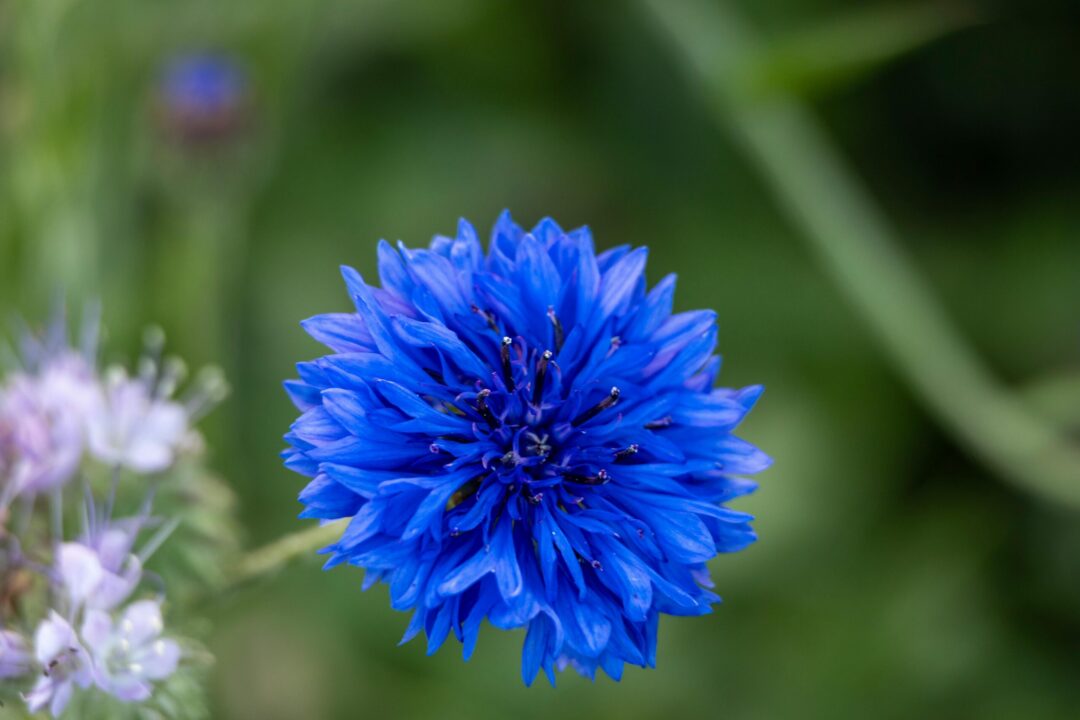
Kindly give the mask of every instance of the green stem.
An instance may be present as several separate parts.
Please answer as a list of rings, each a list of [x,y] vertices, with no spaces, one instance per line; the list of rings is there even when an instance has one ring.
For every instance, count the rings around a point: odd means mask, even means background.
[[[1080,507],[1080,451],[1070,445],[1056,426],[1030,409],[1022,400],[1001,385],[957,332],[897,241],[886,220],[831,144],[815,117],[797,99],[780,93],[764,94],[752,90],[748,80],[760,49],[754,37],[725,4],[691,0],[640,0],[669,34],[694,80],[699,84],[714,113],[744,147],[776,197],[841,290],[857,308],[898,371],[933,415],[974,455],[1017,486],[1054,501]]]
[[[1063,426],[1080,430],[1080,371],[1072,371],[1049,376],[1030,383],[1023,388],[1023,394],[1030,406],[1046,418]]]
[[[343,520],[292,533],[246,554],[239,562],[230,580],[231,585],[239,585],[277,571],[293,559],[310,554],[319,549],[331,544],[341,536],[347,522]]]

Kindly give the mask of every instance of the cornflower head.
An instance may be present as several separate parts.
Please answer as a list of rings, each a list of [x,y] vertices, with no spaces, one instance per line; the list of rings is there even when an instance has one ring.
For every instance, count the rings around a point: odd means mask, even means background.
[[[223,54],[205,52],[178,55],[169,61],[161,76],[158,91],[158,101],[161,118],[165,127],[176,139],[189,144],[218,141],[227,138],[245,122],[249,100],[249,88],[248,77],[242,66],[233,58]]]
[[[746,478],[770,464],[763,452],[732,434],[763,390],[713,388],[721,364],[716,354],[716,315],[708,310],[673,313],[674,275],[648,288],[645,281],[646,249],[621,246],[596,255],[588,228],[566,232],[548,218],[526,233],[505,212],[494,227],[486,255],[473,226],[462,220],[455,238],[437,236],[426,250],[378,245],[380,287],[371,286],[352,268],[342,270],[354,311],[316,316],[301,324],[332,353],[298,365],[299,378],[285,387],[302,414],[286,436],[285,465],[311,479],[300,495],[306,519],[350,519],[339,540],[325,549],[328,568],[345,563],[366,569],[365,588],[386,581],[393,608],[414,612],[404,639],[424,633],[431,654],[453,633],[470,658],[483,620],[501,629],[526,628],[521,672],[527,685],[542,668],[549,677],[568,666],[591,678],[599,668],[619,680],[625,663],[654,666],[659,615],[702,615],[716,602],[705,564],[719,553],[738,551],[755,540],[749,516],[724,505],[757,487]]]

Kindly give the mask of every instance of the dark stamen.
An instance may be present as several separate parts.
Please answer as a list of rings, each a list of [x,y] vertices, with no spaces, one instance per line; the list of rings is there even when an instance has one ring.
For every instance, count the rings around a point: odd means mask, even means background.
[[[479,413],[489,425],[493,429],[497,429],[501,424],[500,422],[491,411],[487,403],[487,399],[491,394],[491,390],[485,388],[478,393],[477,398],[477,408]]]
[[[537,364],[536,374],[532,399],[532,404],[538,406],[542,398],[547,368],[553,354],[550,350],[545,350]]]
[[[639,450],[639,446],[635,443],[630,445],[626,448],[615,453],[614,457],[616,462],[619,462],[637,454]]]
[[[613,336],[610,341],[610,345],[607,357],[610,357],[616,351],[621,347],[622,341],[619,336]]]
[[[669,427],[673,422],[673,418],[670,416],[666,416],[657,420],[649,422],[644,425],[645,429],[654,430]]]
[[[594,406],[574,418],[570,424],[574,427],[578,427],[594,417],[604,410],[614,405],[618,400],[620,393],[619,387],[612,387],[609,395]]]
[[[554,308],[549,306],[547,314],[553,326],[555,339],[556,352],[561,351],[564,342],[563,327],[555,312]]]
[[[511,450],[506,453],[502,456],[501,461],[504,465],[511,467],[516,467],[520,462],[521,458],[517,454],[517,453]]]
[[[482,310],[475,304],[471,306],[471,311],[483,317],[486,321],[489,328],[494,332],[498,333],[499,331],[494,314],[491,310],[486,311]]]
[[[574,473],[564,473],[563,476],[567,481],[580,484],[591,485],[602,485],[608,483],[611,479],[606,470],[602,469],[594,476],[587,476]]]
[[[513,370],[510,357],[510,350],[513,340],[509,337],[504,336],[500,350],[501,363],[504,382],[508,391],[513,393],[516,389],[516,385],[513,378]]]

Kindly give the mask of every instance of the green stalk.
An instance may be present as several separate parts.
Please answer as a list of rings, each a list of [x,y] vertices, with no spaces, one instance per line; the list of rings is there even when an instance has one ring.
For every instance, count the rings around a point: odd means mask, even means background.
[[[230,577],[230,585],[237,586],[273,573],[291,561],[299,557],[309,555],[315,551],[331,544],[338,539],[345,528],[347,521],[342,520],[310,528],[290,534],[246,554],[237,565],[235,571]]]
[[[696,0],[639,0],[665,31],[718,121],[739,141],[783,208],[839,288],[856,307],[897,370],[925,406],[952,435],[987,466],[1018,487],[1048,500],[1080,508],[1080,452],[1051,421],[1033,412],[1021,398],[1001,385],[953,326],[899,243],[885,218],[832,145],[817,120],[799,100],[783,93],[754,90],[750,80],[760,49],[754,36],[726,4]]]
[[[1061,373],[1042,378],[1024,387],[1023,392],[1025,398],[1034,409],[1049,419],[1063,426],[1080,431],[1080,370],[1070,373]]]

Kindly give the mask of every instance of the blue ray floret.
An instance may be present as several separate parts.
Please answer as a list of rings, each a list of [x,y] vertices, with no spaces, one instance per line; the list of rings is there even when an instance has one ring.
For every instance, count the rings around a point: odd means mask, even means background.
[[[473,226],[461,220],[456,238],[436,237],[426,251],[379,243],[380,288],[369,285],[350,267],[342,270],[356,312],[315,316],[303,328],[334,353],[298,366],[299,378],[285,385],[302,414],[287,435],[286,466],[312,479],[300,495],[304,518],[351,518],[339,541],[325,549],[328,568],[345,562],[366,569],[365,586],[387,582],[393,608],[414,611],[405,641],[424,631],[431,654],[453,633],[471,657],[483,619],[501,629],[526,628],[521,672],[528,685],[542,668],[550,678],[568,665],[592,679],[599,668],[619,680],[625,663],[654,667],[659,614],[705,615],[716,601],[705,564],[719,553],[738,551],[755,540],[748,515],[723,506],[757,487],[747,476],[768,467],[764,453],[732,434],[763,390],[713,388],[718,371],[715,312],[703,310],[673,313],[674,275],[647,289],[644,275],[647,249],[620,246],[597,255],[588,228],[566,232],[548,218],[526,233],[505,212],[496,223],[486,256]]]

